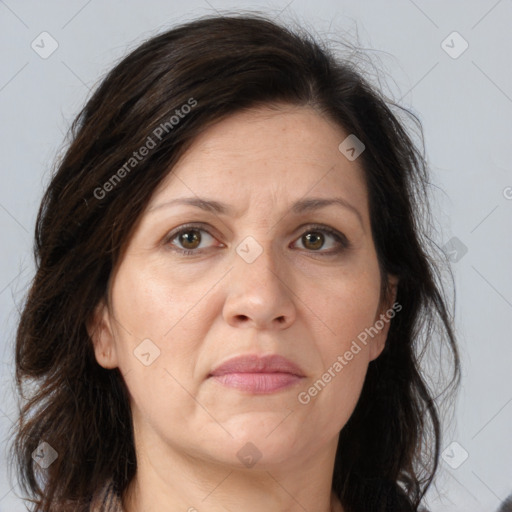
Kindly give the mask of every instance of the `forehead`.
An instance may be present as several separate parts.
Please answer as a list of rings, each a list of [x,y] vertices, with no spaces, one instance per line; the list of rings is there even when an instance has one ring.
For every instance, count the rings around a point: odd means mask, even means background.
[[[340,126],[310,107],[282,106],[276,109],[264,107],[236,113],[211,126],[197,137],[154,194],[148,208],[152,208],[160,202],[182,196],[212,197],[245,206],[251,202],[274,200],[289,203],[308,196],[329,197],[336,193],[366,209],[367,198],[363,170],[357,161],[349,161],[337,148],[348,135]]]

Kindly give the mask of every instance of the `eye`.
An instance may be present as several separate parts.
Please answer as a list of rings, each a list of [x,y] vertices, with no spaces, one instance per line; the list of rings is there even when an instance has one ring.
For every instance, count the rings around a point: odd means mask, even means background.
[[[314,225],[309,227],[298,240],[302,243],[304,249],[313,252],[318,252],[319,255],[326,256],[337,254],[350,247],[350,245],[346,237],[341,233],[331,228],[324,226],[318,226]],[[331,240],[331,250],[327,251],[320,251],[319,249],[324,248],[326,238]]]
[[[333,229],[326,226],[313,225],[307,227],[307,229],[297,241],[300,241],[306,251],[317,253],[322,256],[331,256],[337,254],[350,247],[350,244],[345,236],[341,233]],[[184,255],[190,255],[199,254],[209,247],[200,246],[205,242],[207,244],[215,239],[202,225],[190,224],[182,226],[169,234],[166,238],[164,243],[171,246],[173,250]],[[330,238],[331,251],[320,251]]]
[[[214,238],[208,231],[197,225],[186,225],[181,227],[176,231],[172,231],[166,239],[165,243],[172,245],[179,245],[173,249],[185,255],[191,255],[200,253],[206,247],[201,247],[201,242],[206,241],[213,240]]]

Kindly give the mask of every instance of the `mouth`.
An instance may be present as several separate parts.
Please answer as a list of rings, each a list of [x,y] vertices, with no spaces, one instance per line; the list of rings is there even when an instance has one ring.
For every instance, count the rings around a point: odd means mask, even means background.
[[[256,355],[249,355],[232,358],[214,369],[208,376],[224,386],[248,392],[254,394],[266,394],[275,392],[293,386],[305,377],[304,373],[299,366],[282,356],[276,355],[268,355],[263,357]]]

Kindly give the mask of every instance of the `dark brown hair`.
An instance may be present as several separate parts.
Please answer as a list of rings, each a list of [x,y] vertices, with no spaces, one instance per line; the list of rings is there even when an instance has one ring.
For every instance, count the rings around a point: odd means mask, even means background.
[[[370,364],[358,405],[340,435],[332,486],[347,511],[384,509],[391,501],[389,489],[416,510],[436,470],[440,448],[440,423],[435,391],[428,386],[419,366],[424,349],[435,344],[447,346],[453,375],[442,391],[454,389],[459,377],[459,360],[439,268],[426,248],[435,249],[422,222],[428,211],[428,174],[424,158],[395,112],[408,112],[387,99],[355,67],[302,29],[290,30],[256,13],[226,16],[208,16],[167,31],[143,43],[110,71],[72,124],[70,145],[55,171],[40,205],[35,234],[36,273],[21,314],[16,341],[16,383],[23,401],[13,450],[23,491],[30,495],[36,511],[64,511],[63,502],[83,503],[110,478],[122,494],[136,472],[131,413],[125,383],[118,369],[106,370],[97,364],[86,326],[96,306],[106,295],[109,278],[153,192],[201,131],[238,111],[259,106],[308,105],[363,141],[365,148],[358,161],[364,170],[369,195],[371,224],[385,292],[389,273],[400,277],[396,299],[403,307],[392,321],[383,353]],[[58,458],[42,471],[30,456],[42,440],[57,450]],[[152,150],[132,169],[125,164],[163,125],[167,128]],[[175,124],[171,119],[178,108],[194,104]],[[422,125],[411,115],[417,127]]]

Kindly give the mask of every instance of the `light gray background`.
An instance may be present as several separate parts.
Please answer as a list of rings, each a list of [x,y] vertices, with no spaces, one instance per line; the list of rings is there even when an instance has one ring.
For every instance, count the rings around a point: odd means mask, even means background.
[[[459,402],[443,443],[443,450],[454,440],[461,445],[448,453],[427,503],[432,511],[493,511],[512,490],[512,381],[511,377],[512,259],[511,225],[512,203],[512,0],[451,1],[397,0],[392,1],[300,0],[268,2],[194,0],[185,5],[175,0],[120,1],[116,0],[30,1],[0,0],[0,110],[1,114],[0,163],[0,220],[2,244],[0,272],[1,352],[0,432],[3,450],[0,459],[0,512],[25,511],[14,477],[9,478],[5,458],[5,440],[16,417],[12,383],[14,331],[20,306],[33,273],[32,248],[35,217],[52,162],[62,146],[64,134],[92,89],[114,62],[149,36],[196,16],[231,9],[259,9],[285,21],[291,17],[315,30],[352,39],[369,50],[375,64],[387,77],[387,92],[420,116],[424,127],[427,154],[439,192],[434,210],[441,227],[438,242],[441,246],[456,236],[469,250],[454,265],[457,293],[456,309],[463,362],[463,379]],[[455,30],[468,42],[469,48],[456,59],[447,54],[440,44]],[[45,60],[30,47],[44,30],[58,42],[58,49]],[[454,53],[462,48],[460,39],[447,40]],[[464,454],[463,449],[470,455],[456,470],[452,467]]]

